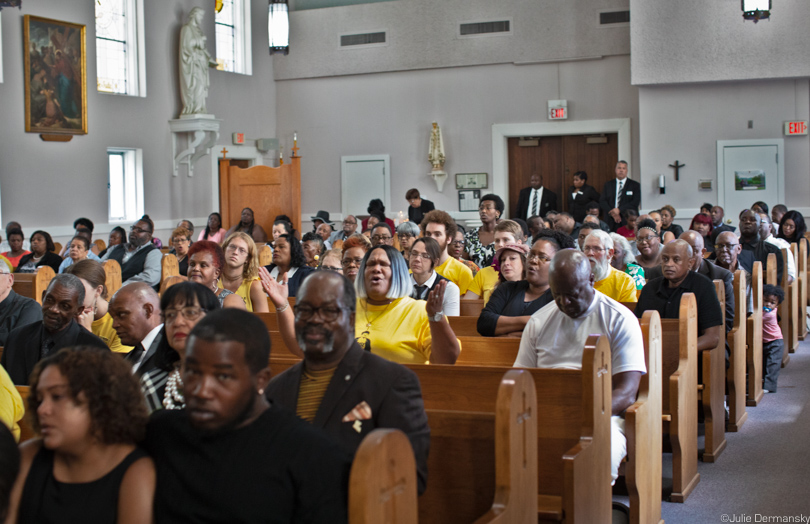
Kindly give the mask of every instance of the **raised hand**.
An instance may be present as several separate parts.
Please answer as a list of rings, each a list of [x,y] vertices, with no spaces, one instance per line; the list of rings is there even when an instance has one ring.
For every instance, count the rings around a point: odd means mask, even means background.
[[[260,266],[259,271],[259,275],[262,287],[277,309],[285,306],[283,305],[288,304],[289,291],[288,288],[288,277],[286,272],[283,274],[281,283],[277,282],[270,274],[266,268]]]
[[[438,312],[443,310],[443,300],[447,283],[447,281],[443,280],[438,283],[428,295],[427,300],[426,310],[429,317],[435,316]]]

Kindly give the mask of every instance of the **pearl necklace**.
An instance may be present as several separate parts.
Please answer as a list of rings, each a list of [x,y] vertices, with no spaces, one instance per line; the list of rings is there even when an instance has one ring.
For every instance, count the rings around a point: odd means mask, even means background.
[[[170,410],[183,409],[185,406],[184,396],[180,391],[183,385],[179,370],[174,370],[170,375],[167,383],[164,395],[163,404],[165,408]]]

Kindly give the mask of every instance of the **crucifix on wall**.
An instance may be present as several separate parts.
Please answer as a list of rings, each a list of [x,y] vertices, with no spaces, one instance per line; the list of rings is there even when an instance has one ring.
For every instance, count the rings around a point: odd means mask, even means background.
[[[670,164],[669,167],[671,167],[675,169],[675,173],[674,178],[675,176],[675,181],[679,181],[679,170],[680,168],[685,166],[685,164],[679,164],[678,160],[675,160],[674,164]]]

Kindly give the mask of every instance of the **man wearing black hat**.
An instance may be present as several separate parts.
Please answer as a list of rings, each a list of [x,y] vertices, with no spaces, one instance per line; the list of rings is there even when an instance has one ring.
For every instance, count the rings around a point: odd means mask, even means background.
[[[310,217],[313,224],[313,232],[316,232],[318,227],[322,224],[325,223],[332,227],[333,224],[330,219],[329,211],[319,210],[316,214],[317,215]]]

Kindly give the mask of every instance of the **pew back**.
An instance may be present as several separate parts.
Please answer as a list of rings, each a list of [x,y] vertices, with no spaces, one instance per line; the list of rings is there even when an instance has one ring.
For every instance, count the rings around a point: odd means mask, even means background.
[[[746,367],[748,376],[746,405],[755,407],[764,395],[762,384],[762,302],[763,276],[762,263],[758,261],[753,264],[753,271],[751,275],[752,313],[747,319],[746,326],[746,338],[747,342],[746,359]]]
[[[458,316],[452,317],[448,316],[447,319],[456,336],[459,337],[463,336],[468,337],[479,337],[480,335],[477,330],[478,316]]]
[[[16,293],[22,296],[34,299],[41,304],[43,294],[52,279],[56,275],[51,267],[43,265],[37,268],[37,271],[33,273],[14,273],[14,280],[12,288]]]
[[[482,299],[472,300],[465,300],[461,299],[460,302],[460,316],[476,317],[477,318],[480,314],[484,307],[484,302]]]
[[[25,416],[18,422],[21,430],[20,439],[20,443],[35,437],[36,434],[31,423],[31,417],[36,416],[36,414],[28,412],[28,397],[30,393],[30,386],[15,386],[22,399],[26,410]]]
[[[727,431],[737,431],[747,418],[745,406],[746,396],[745,367],[747,326],[750,320],[746,318],[746,285],[744,273],[741,269],[734,272],[733,292],[735,303],[733,326],[726,337],[729,349],[729,366],[726,372],[726,382],[728,390],[728,398],[729,420],[725,427]],[[761,263],[757,262],[756,269],[761,276]]]
[[[492,337],[470,336],[458,336],[462,349],[456,362],[459,365],[512,367],[517,357],[521,339],[513,337]]]
[[[120,264],[115,260],[107,260],[102,263],[105,273],[105,285],[107,288],[107,300],[111,300],[114,295],[122,287],[122,276]]]

